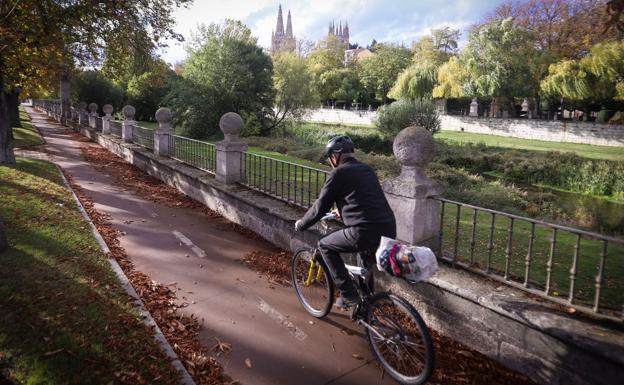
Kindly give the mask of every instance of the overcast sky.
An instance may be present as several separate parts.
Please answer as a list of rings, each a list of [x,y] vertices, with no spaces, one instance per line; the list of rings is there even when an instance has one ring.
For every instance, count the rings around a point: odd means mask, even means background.
[[[505,0],[326,0],[291,0],[285,1],[255,0],[196,0],[190,8],[177,10],[174,15],[177,22],[176,30],[187,38],[198,24],[205,23],[220,22],[227,18],[242,20],[252,31],[261,46],[269,48],[271,32],[276,26],[278,4],[282,5],[285,25],[288,9],[292,15],[293,31],[296,36],[316,41],[326,36],[329,22],[334,19],[337,25],[339,20],[348,21],[351,36],[350,41],[365,46],[374,39],[378,41],[410,44],[427,33],[433,28],[446,25],[463,31],[462,41],[465,37],[465,29],[485,16]],[[169,47],[163,51],[162,56],[169,63],[183,60],[186,54],[182,44],[171,42]]]

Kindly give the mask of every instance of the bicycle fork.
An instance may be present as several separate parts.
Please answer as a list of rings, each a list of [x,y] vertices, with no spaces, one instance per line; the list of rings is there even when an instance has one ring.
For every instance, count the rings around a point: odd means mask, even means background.
[[[321,264],[314,258],[313,258],[310,264],[310,268],[309,269],[307,278],[305,282],[306,286],[310,286],[313,282],[320,282],[322,278],[323,272],[323,270]],[[316,267],[316,272],[315,270]]]

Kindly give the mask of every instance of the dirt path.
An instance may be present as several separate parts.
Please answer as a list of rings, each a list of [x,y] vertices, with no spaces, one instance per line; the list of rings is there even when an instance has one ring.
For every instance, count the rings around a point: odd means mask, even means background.
[[[244,384],[387,384],[395,383],[387,378],[381,379],[381,373],[374,363],[361,330],[350,322],[346,313],[335,311],[324,321],[314,320],[303,311],[291,288],[276,285],[263,276],[247,268],[240,260],[251,251],[270,251],[270,245],[243,235],[224,225],[223,220],[207,216],[198,210],[186,208],[174,208],[148,200],[117,184],[112,176],[101,169],[92,167],[84,158],[78,141],[61,126],[48,121],[45,116],[28,109],[35,125],[40,129],[46,140],[45,151],[93,201],[95,209],[111,216],[111,225],[124,234],[119,240],[137,269],[160,283],[177,283],[178,297],[189,305],[183,310],[204,320],[204,329],[200,335],[203,342],[210,347],[221,341],[225,349],[231,345],[231,351],[219,357],[228,375]]]

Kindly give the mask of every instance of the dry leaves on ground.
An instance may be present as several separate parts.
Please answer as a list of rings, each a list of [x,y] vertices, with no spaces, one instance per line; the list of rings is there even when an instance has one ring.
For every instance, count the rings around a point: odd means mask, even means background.
[[[291,276],[291,255],[282,250],[270,253],[262,251],[255,251],[248,254],[243,258],[243,263],[249,268],[268,276],[269,280],[284,286],[290,286]]]
[[[77,184],[73,183],[71,176],[64,173],[91,219],[111,250],[110,256],[117,260],[154,319],[173,348],[197,384],[228,384],[232,381],[223,373],[223,369],[217,361],[209,355],[209,349],[199,342],[199,332],[202,325],[196,317],[182,315],[176,311],[179,307],[175,292],[170,289],[171,284],[166,286],[152,280],[145,274],[135,270],[133,265],[118,240],[119,232],[111,227],[110,217],[95,210],[92,201]],[[126,375],[120,372],[120,376]]]

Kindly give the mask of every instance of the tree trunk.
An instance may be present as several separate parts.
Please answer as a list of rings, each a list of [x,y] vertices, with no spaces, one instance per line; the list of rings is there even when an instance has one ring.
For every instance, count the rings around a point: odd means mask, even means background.
[[[8,249],[8,243],[6,235],[5,228],[1,219],[0,220],[0,254]]]
[[[9,123],[8,114],[7,96],[4,90],[2,77],[0,75],[0,164],[15,164],[15,157],[13,147],[12,129]]]
[[[19,91],[13,91],[8,93],[7,94],[7,104],[9,123],[10,127],[22,127],[21,125],[19,113]]]

